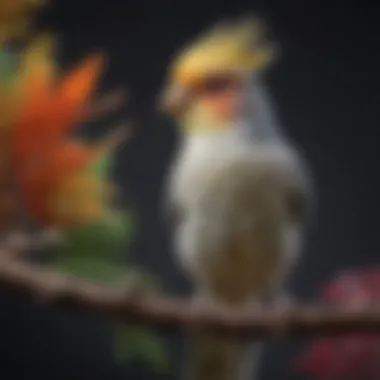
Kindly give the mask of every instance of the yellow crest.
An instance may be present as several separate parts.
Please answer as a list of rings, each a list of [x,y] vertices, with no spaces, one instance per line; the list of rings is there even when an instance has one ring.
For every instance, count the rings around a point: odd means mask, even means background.
[[[172,81],[185,84],[192,84],[209,72],[218,72],[228,70],[247,70],[260,71],[273,61],[275,51],[274,46],[265,43],[263,36],[263,23],[250,17],[243,19],[231,24],[219,24],[201,36],[181,52],[175,61],[170,72]]]

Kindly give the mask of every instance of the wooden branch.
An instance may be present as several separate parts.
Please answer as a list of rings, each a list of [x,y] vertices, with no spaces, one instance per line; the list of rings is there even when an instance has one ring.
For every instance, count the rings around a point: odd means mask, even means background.
[[[28,233],[21,229],[13,229],[7,232],[7,234],[2,238],[0,243],[1,259],[8,258],[6,259],[18,260],[25,257],[26,253],[34,250],[50,248],[55,246],[61,242],[63,238],[62,234],[56,229],[48,228],[34,234]]]
[[[211,332],[238,335],[242,337],[273,338],[310,334],[323,334],[327,335],[363,331],[380,331],[380,307],[369,310],[334,309],[323,307],[296,307],[282,312],[273,310],[250,311],[240,314],[235,314],[229,311],[194,310],[189,302],[184,300],[158,296],[140,297],[127,296],[127,292],[118,289],[104,287],[75,278],[60,275],[47,269],[4,257],[0,259],[0,285],[12,292],[20,294],[27,294],[55,305],[69,308],[95,312],[127,324],[154,325],[170,331],[189,327],[204,328]]]

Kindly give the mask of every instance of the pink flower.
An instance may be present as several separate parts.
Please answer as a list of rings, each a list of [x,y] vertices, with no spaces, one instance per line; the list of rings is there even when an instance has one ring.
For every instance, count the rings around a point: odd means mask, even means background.
[[[342,337],[332,338],[318,338],[297,358],[293,367],[294,371],[301,374],[312,375],[314,380],[380,380],[380,335],[368,333],[353,333]],[[355,308],[368,305],[372,302],[380,302],[380,268],[364,268],[344,273],[322,288],[321,295],[322,300],[331,304],[339,304]]]

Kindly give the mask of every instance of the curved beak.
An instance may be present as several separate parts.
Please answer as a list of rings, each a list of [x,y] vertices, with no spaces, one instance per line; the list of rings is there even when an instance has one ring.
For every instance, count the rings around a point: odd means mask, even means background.
[[[158,99],[157,106],[159,111],[166,113],[174,117],[177,117],[184,112],[188,105],[191,100],[191,94],[189,90],[181,86],[177,85],[171,85],[165,89]]]

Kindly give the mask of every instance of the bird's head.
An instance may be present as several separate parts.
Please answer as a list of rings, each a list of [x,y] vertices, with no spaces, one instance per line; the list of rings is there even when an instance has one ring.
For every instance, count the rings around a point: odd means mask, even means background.
[[[263,25],[259,21],[249,18],[225,25],[221,24],[202,35],[194,42],[184,49],[175,59],[169,71],[169,76],[163,92],[159,100],[162,109],[177,120],[182,125],[186,132],[202,131],[212,129],[225,129],[235,120],[240,118],[248,86],[251,80],[251,74],[262,70],[273,60],[274,52],[273,46],[263,43]]]

